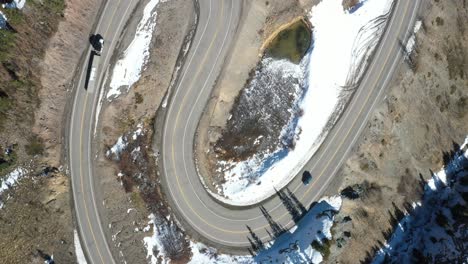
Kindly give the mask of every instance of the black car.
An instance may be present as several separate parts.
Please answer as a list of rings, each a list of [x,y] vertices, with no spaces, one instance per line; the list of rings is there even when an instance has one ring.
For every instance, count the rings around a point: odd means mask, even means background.
[[[94,50],[97,55],[100,55],[103,49],[104,44],[104,40],[102,36],[103,35],[97,34],[93,34],[95,35],[91,35],[89,39],[90,43]]]
[[[312,176],[310,172],[308,171],[304,171],[302,177],[302,181],[304,185],[308,185],[312,180]]]

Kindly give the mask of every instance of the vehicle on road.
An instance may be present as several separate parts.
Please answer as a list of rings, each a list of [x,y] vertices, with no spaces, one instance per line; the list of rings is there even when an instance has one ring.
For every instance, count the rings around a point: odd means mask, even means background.
[[[89,39],[90,43],[94,50],[95,54],[100,56],[104,47],[104,40],[101,34],[94,34],[89,37]]]
[[[302,181],[304,185],[308,185],[312,180],[312,176],[310,172],[308,171],[304,171],[302,177]]]

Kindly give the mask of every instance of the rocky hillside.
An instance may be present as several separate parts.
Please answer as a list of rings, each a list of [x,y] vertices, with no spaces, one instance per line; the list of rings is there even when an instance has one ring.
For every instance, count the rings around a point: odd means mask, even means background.
[[[60,156],[56,150],[61,148],[61,124],[67,101],[74,70],[87,43],[87,38],[93,22],[101,1],[51,0],[46,1],[28,0],[17,2],[26,4],[20,9],[0,8],[7,18],[8,27],[0,29],[0,128],[0,182],[18,167],[25,173],[21,178],[2,183],[0,198],[3,206],[0,210],[0,258],[3,263],[42,263],[52,256],[57,263],[72,263],[76,262],[73,241],[73,226],[69,193],[70,188],[68,179],[61,168]]]
[[[396,212],[406,212],[405,206],[421,200],[422,190],[421,183],[432,177],[432,172],[440,169],[455,144],[462,144],[468,129],[468,117],[466,108],[468,77],[468,41],[468,6],[462,1],[431,1],[422,17],[422,26],[416,36],[415,57],[414,65],[402,65],[383,102],[375,110],[354,151],[329,187],[327,193],[332,194],[342,191],[347,196],[337,217],[336,240],[331,246],[329,262],[352,263],[372,257],[374,251],[382,246],[391,233]]]

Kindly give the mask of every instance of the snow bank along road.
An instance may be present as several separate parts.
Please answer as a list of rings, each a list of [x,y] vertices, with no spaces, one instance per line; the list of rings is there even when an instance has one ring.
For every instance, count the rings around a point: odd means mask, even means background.
[[[239,207],[227,206],[215,200],[207,193],[198,176],[194,161],[193,150],[194,137],[197,125],[237,26],[242,5],[241,0],[200,0],[200,19],[195,38],[177,86],[171,97],[164,123],[162,144],[163,184],[170,203],[189,232],[209,244],[231,250],[242,251],[250,247],[248,226],[264,241],[270,240],[271,220],[287,229],[295,225],[290,215],[280,199],[276,196],[260,204],[248,207]],[[382,97],[396,67],[402,62],[399,41],[407,39],[418,15],[421,0],[409,1],[397,1],[395,8],[374,58],[355,95],[340,119],[329,134],[318,151],[306,166],[314,176],[313,181],[307,186],[303,186],[299,175],[286,187],[292,192],[306,208],[317,199],[340,167],[366,123],[367,119],[377,103]],[[261,210],[268,212],[267,218]]]
[[[95,58],[94,65],[96,69],[94,73],[94,80],[87,90],[84,89],[88,59],[89,59],[90,49],[87,50],[87,55],[81,66],[74,93],[74,100],[66,135],[68,150],[69,168],[71,175],[75,214],[82,245],[88,260],[92,263],[115,263],[99,218],[99,211],[102,201],[99,196],[99,188],[95,185],[92,165],[92,148],[93,128],[96,106],[99,94],[99,84],[102,80],[120,33],[136,4],[139,0],[113,0],[107,2],[101,11],[100,18],[94,31],[104,37],[106,44],[101,56]]]

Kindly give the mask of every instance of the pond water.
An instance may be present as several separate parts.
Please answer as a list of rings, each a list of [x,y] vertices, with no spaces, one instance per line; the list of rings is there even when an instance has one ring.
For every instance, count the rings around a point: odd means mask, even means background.
[[[265,55],[277,59],[287,59],[294,63],[298,64],[308,50],[311,44],[311,30],[309,26],[305,20],[301,18],[293,22],[285,28],[280,31],[271,41],[265,51]]]

